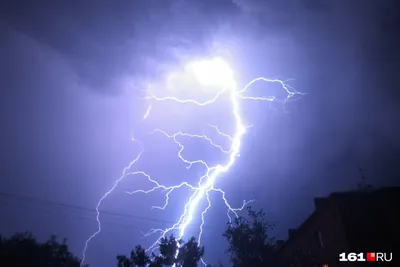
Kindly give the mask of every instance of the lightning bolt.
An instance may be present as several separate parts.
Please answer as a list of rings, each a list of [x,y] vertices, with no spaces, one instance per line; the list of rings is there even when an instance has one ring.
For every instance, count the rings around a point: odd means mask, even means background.
[[[246,95],[247,90],[256,82],[273,83],[279,84],[286,93],[286,98],[282,101],[285,103],[292,100],[294,96],[303,94],[296,91],[284,81],[276,79],[268,79],[263,77],[259,77],[251,81],[242,88],[238,88],[236,81],[232,79],[226,82],[224,89],[219,90],[211,99],[204,101],[199,101],[195,99],[182,99],[174,96],[160,97],[156,96],[153,92],[147,90],[147,95],[144,99],[151,102],[143,117],[144,120],[148,118],[153,107],[157,102],[172,101],[178,104],[189,104],[204,107],[215,104],[218,99],[226,95],[228,97],[231,107],[231,111],[234,118],[234,130],[232,134],[222,132],[218,126],[212,125],[208,126],[214,130],[217,135],[229,141],[230,145],[228,149],[220,145],[207,135],[201,134],[182,132],[169,133],[161,129],[156,129],[149,133],[150,135],[160,134],[175,143],[179,148],[177,156],[186,166],[187,170],[196,164],[204,166],[205,170],[204,174],[198,178],[198,183],[195,185],[185,182],[174,185],[163,185],[143,171],[130,171],[131,167],[139,160],[144,150],[143,147],[137,157],[124,169],[120,178],[116,180],[112,188],[101,197],[96,207],[97,215],[96,217],[98,228],[85,242],[81,264],[85,261],[89,242],[101,232],[100,207],[102,203],[114,190],[125,177],[135,175],[140,175],[146,178],[153,186],[150,190],[144,190],[126,191],[127,194],[149,194],[159,190],[165,193],[165,200],[163,205],[150,207],[153,209],[159,209],[164,210],[168,205],[170,195],[177,189],[184,187],[191,191],[191,195],[183,207],[183,210],[178,220],[169,227],[164,229],[152,229],[144,236],[149,236],[155,234],[159,234],[156,240],[146,251],[154,251],[160,243],[161,239],[172,233],[178,232],[178,239],[182,239],[185,235],[187,228],[191,224],[195,214],[199,214],[201,218],[197,240],[199,245],[201,244],[204,224],[207,211],[212,207],[212,203],[210,199],[210,193],[213,192],[220,194],[223,201],[226,206],[228,220],[232,222],[232,216],[238,217],[238,212],[242,210],[245,206],[254,200],[244,201],[242,206],[234,208],[230,205],[225,192],[220,188],[216,188],[216,180],[224,174],[228,172],[235,163],[240,153],[243,137],[250,126],[246,126],[241,111],[241,102],[247,100],[272,102],[278,99],[273,96],[256,96]],[[185,149],[184,144],[178,139],[182,136],[206,140],[209,145],[218,149],[227,156],[226,162],[211,166],[203,159],[191,160],[184,157],[182,153]],[[201,201],[206,201],[207,206],[199,212],[198,207]]]

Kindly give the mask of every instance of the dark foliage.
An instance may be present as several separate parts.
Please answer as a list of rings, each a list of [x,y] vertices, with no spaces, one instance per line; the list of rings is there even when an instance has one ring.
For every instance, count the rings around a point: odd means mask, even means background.
[[[61,243],[58,242],[55,236],[52,236],[47,242],[43,243],[38,242],[30,233],[18,233],[9,238],[7,238],[0,236],[0,266],[14,267],[29,266],[52,267],[80,267],[80,259],[71,254],[66,243],[66,239]]]
[[[142,267],[146,266],[151,267],[173,266],[175,264],[176,267],[197,267],[199,262],[204,255],[204,247],[199,247],[194,237],[193,237],[186,243],[180,240],[176,240],[172,235],[171,237],[161,239],[158,255],[153,254],[149,256],[141,246],[136,246],[135,250],[132,250],[129,258],[122,255],[117,256],[118,263],[118,267]],[[179,252],[176,257],[177,250]]]
[[[275,259],[276,245],[273,239],[269,237],[269,233],[274,227],[265,218],[265,213],[261,210],[258,212],[254,211],[251,207],[247,207],[248,217],[238,217],[232,224],[228,224],[228,228],[223,235],[227,240],[229,244],[227,252],[230,256],[230,261],[233,267],[249,267],[247,266],[258,267],[273,266]]]

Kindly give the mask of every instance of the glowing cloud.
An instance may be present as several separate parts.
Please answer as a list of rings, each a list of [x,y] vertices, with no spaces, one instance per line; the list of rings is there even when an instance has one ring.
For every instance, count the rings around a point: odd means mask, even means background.
[[[194,75],[196,79],[202,86],[223,87],[230,87],[234,86],[235,80],[233,71],[227,62],[220,58],[216,58],[211,60],[203,60],[192,62],[187,65],[185,69],[191,71]]]

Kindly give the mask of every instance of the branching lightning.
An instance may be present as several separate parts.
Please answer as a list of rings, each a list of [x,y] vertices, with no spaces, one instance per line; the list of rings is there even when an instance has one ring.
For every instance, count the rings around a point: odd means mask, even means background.
[[[234,208],[229,203],[224,190],[216,187],[216,180],[224,173],[228,172],[235,163],[240,153],[243,137],[249,127],[245,125],[241,111],[241,102],[245,100],[264,101],[272,102],[278,100],[273,96],[255,96],[245,95],[250,86],[256,82],[275,83],[280,85],[287,95],[283,102],[291,101],[293,96],[303,94],[297,92],[284,81],[276,79],[269,79],[262,77],[254,79],[240,90],[237,85],[233,73],[228,64],[219,59],[200,61],[187,66],[191,69],[200,84],[205,86],[214,85],[222,88],[210,99],[206,101],[199,101],[195,99],[182,99],[173,96],[159,97],[149,90],[145,99],[151,102],[143,117],[144,121],[148,118],[153,107],[159,102],[172,101],[178,104],[190,104],[204,107],[215,104],[219,98],[227,96],[230,102],[233,118],[234,132],[230,134],[222,132],[219,127],[211,124],[209,126],[217,135],[228,140],[230,144],[229,148],[224,148],[207,135],[179,131],[174,133],[169,133],[161,129],[154,129],[150,134],[161,134],[176,144],[180,148],[176,156],[185,164],[187,169],[196,164],[204,166],[205,172],[198,180],[197,184],[193,185],[187,182],[173,185],[163,185],[143,171],[131,171],[131,167],[139,160],[144,150],[143,146],[137,157],[124,169],[120,178],[116,180],[112,188],[101,197],[96,207],[97,214],[96,218],[98,227],[96,231],[86,240],[83,252],[82,264],[85,260],[89,242],[101,232],[100,207],[102,203],[114,190],[125,177],[132,175],[140,175],[146,178],[153,186],[150,190],[138,190],[125,192],[129,194],[149,194],[159,190],[165,193],[165,202],[161,205],[150,208],[163,210],[168,206],[170,195],[177,189],[184,187],[193,192],[189,198],[183,206],[183,210],[178,220],[168,228],[162,229],[151,229],[145,236],[158,234],[157,240],[147,249],[151,251],[156,249],[161,239],[174,232],[178,233],[177,239],[182,239],[185,235],[187,229],[196,213],[201,216],[201,223],[199,227],[198,244],[202,241],[203,228],[207,211],[213,206],[210,197],[210,192],[219,193],[227,208],[227,216],[230,221],[232,215],[237,217],[239,212],[251,201],[244,201],[241,207]],[[209,145],[218,149],[228,157],[226,161],[211,167],[204,159],[190,160],[181,155],[186,147],[178,138],[183,136],[193,138],[204,139]],[[197,210],[201,201],[206,201],[206,207],[202,210]]]

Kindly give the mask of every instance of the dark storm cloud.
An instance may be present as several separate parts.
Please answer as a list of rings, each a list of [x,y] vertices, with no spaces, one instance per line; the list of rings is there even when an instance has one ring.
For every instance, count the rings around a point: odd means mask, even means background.
[[[124,2],[130,6],[106,3],[93,5],[88,2],[59,2],[49,1],[27,2],[23,4],[17,2],[3,10],[6,21],[13,29],[22,33],[65,56],[78,74],[84,83],[88,83],[91,87],[101,90],[110,90],[110,80],[117,75],[121,75],[121,71],[128,69],[134,72],[136,64],[132,60],[132,56],[139,45],[134,42],[141,33],[141,38],[147,38],[146,42],[150,43],[154,41],[140,31],[140,24],[137,29],[133,22],[140,16],[145,18],[150,15],[145,11],[146,6],[142,6],[135,1]],[[146,27],[150,28],[154,25],[149,20]]]
[[[114,93],[117,88],[115,80],[127,75],[141,78],[158,74],[171,64],[189,54],[205,54],[212,45],[210,40],[219,34],[232,39],[241,34],[253,33],[253,39],[257,36],[260,30],[281,34],[282,28],[293,26],[294,18],[304,9],[302,3],[286,1],[282,3],[275,1],[267,4],[262,1],[246,1],[234,3],[228,0],[208,1],[119,1],[114,3],[106,1],[96,2],[91,1],[81,2],[57,2],[43,0],[34,2],[24,2],[14,1],[3,6],[2,11],[3,23],[60,53],[67,58],[72,67],[78,74],[82,82],[97,90]]]
[[[61,2],[47,1],[25,2],[14,1],[3,6],[2,11],[3,22],[14,29],[60,53],[66,57],[83,82],[99,90],[111,91],[115,90],[110,82],[113,78],[119,78],[124,75],[136,76],[156,74],[160,66],[180,58],[180,54],[199,53],[203,46],[204,36],[207,32],[214,31],[220,21],[229,13],[229,9],[235,11],[235,6],[228,1],[218,1],[217,6],[209,1],[143,1],[95,2],[91,1],[79,2]]]

